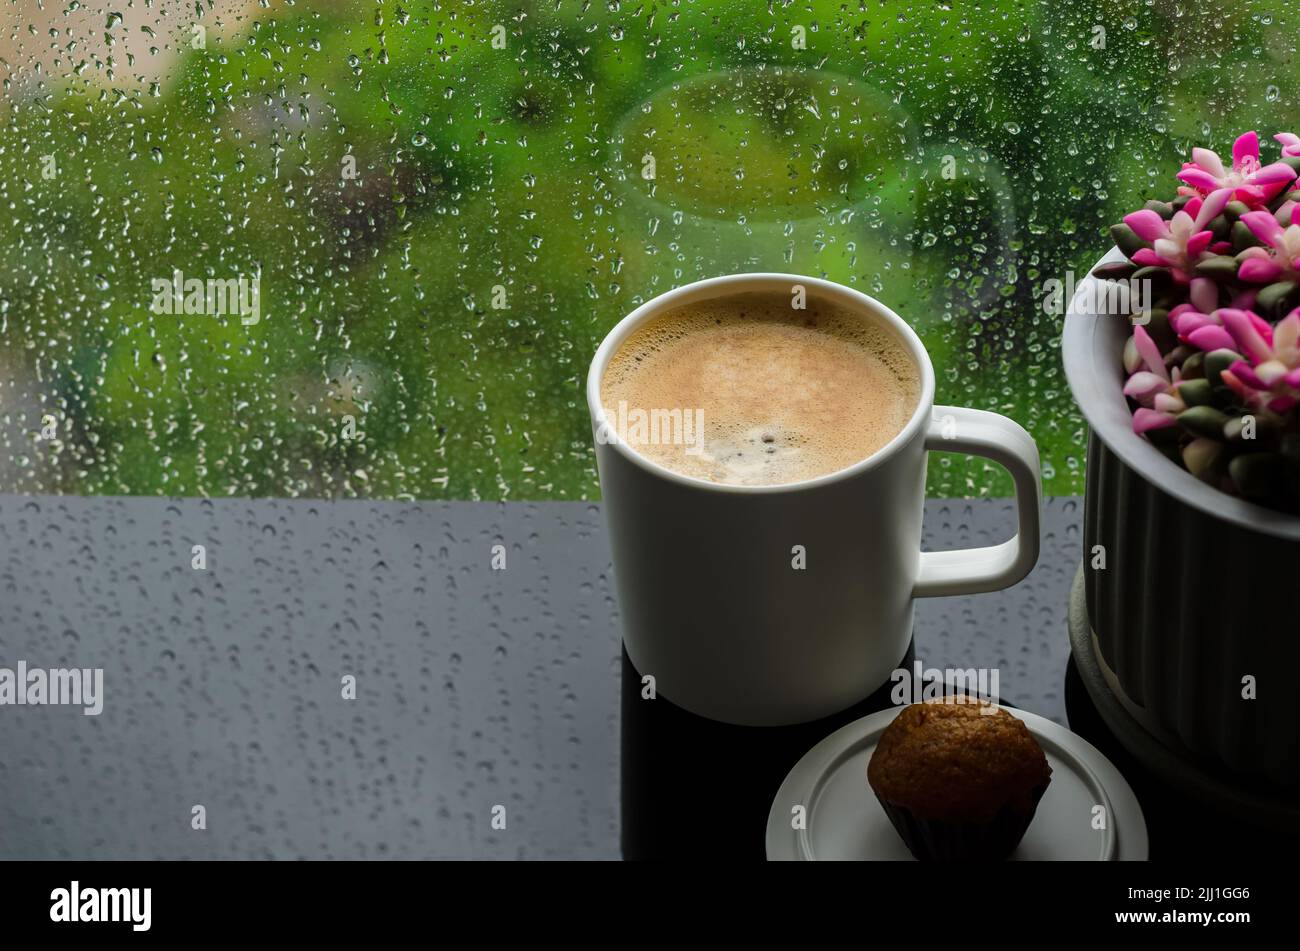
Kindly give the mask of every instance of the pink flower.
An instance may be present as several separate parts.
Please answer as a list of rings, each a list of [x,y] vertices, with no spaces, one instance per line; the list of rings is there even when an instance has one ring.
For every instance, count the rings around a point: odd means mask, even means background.
[[[1264,211],[1252,211],[1241,216],[1241,220],[1259,240],[1263,241],[1268,247],[1254,247],[1246,249],[1240,256],[1242,262],[1238,274],[1241,280],[1259,284],[1271,283],[1286,278],[1300,280],[1300,225],[1293,224],[1283,229],[1272,212]]]
[[[1170,312],[1169,319],[1171,325],[1181,341],[1207,352],[1219,349],[1233,349],[1234,342],[1230,334],[1224,329],[1221,316],[1217,309],[1207,313],[1194,310],[1187,305],[1181,305]]]
[[[1210,248],[1214,234],[1206,226],[1221,213],[1232,195],[1232,189],[1224,188],[1213,192],[1205,199],[1193,198],[1167,222],[1152,210],[1144,209],[1125,216],[1124,221],[1139,237],[1154,244],[1152,249],[1143,248],[1132,256],[1133,262],[1143,266],[1159,266],[1169,268],[1176,281],[1185,284],[1192,280],[1192,269]]]
[[[1192,154],[1193,161],[1185,164],[1177,177],[1191,187],[1194,193],[1204,196],[1223,188],[1232,189],[1231,198],[1256,208],[1266,204],[1285,189],[1296,177],[1296,171],[1283,161],[1262,166],[1260,161],[1258,136],[1252,131],[1239,136],[1233,147],[1233,164],[1231,169],[1225,169],[1219,156],[1212,150],[1194,147]]]
[[[1135,433],[1141,434],[1149,430],[1175,426],[1177,414],[1187,408],[1178,393],[1179,371],[1176,367],[1171,377],[1158,348],[1143,326],[1138,325],[1133,328],[1132,342],[1140,361],[1146,368],[1134,372],[1122,391],[1142,405],[1133,415],[1133,428]]]
[[[1218,299],[1218,285],[1209,278],[1199,277],[1193,279],[1190,283],[1187,303],[1180,305],[1171,312],[1171,317],[1180,310],[1189,309],[1208,313],[1216,308]]]
[[[1300,158],[1300,137],[1292,133],[1279,133],[1273,136],[1282,146],[1282,158]],[[1297,203],[1293,200],[1288,200],[1278,211],[1279,219],[1283,221],[1289,221],[1292,207]],[[1291,199],[1300,198],[1300,191],[1293,190],[1287,197]],[[1292,182],[1293,188],[1296,183]]]
[[[1181,340],[1206,352],[1222,349],[1238,350],[1238,341],[1228,327],[1224,317],[1226,312],[1243,313],[1264,333],[1271,332],[1271,328],[1261,317],[1239,307],[1217,309],[1207,314],[1180,307],[1170,312],[1170,323]]]
[[[1277,413],[1284,413],[1300,402],[1300,309],[1295,310],[1273,327],[1252,312],[1225,308],[1219,312],[1225,329],[1232,336],[1233,348],[1245,356],[1222,373],[1223,380],[1247,405],[1266,408]]]
[[[1206,327],[1223,328],[1217,306],[1219,295],[1218,285],[1209,278],[1197,277],[1190,282],[1187,302],[1175,306],[1167,315],[1171,327],[1183,343],[1196,345],[1192,335]],[[1233,299],[1231,306],[1241,308],[1252,307],[1257,292],[1253,289],[1248,292],[1237,294]],[[1211,338],[1217,343],[1222,339],[1228,339],[1225,330],[1223,338],[1214,337],[1217,331],[1207,331],[1197,335],[1197,339],[1209,343]],[[1203,346],[1199,349],[1218,349],[1218,346]]]
[[[1274,139],[1283,145],[1282,154],[1285,157],[1300,157],[1300,137],[1292,133],[1279,133],[1274,135]]]

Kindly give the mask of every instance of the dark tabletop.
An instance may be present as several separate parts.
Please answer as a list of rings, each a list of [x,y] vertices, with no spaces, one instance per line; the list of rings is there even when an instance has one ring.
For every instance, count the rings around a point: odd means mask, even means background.
[[[0,706],[0,858],[617,858],[619,618],[599,505],[587,503],[424,503],[26,497],[0,499],[0,666],[103,668],[105,701],[99,717],[65,706]],[[1047,500],[1041,562],[1026,581],[1004,592],[918,603],[916,655],[927,667],[998,668],[1002,699],[1062,723],[1068,591],[1080,554],[1078,498]],[[925,519],[927,549],[989,544],[1007,537],[1015,520],[1011,501],[930,500]],[[507,546],[507,570],[492,570],[492,546]],[[193,545],[205,545],[207,570],[192,569]],[[507,828],[491,828],[495,805],[506,806]],[[356,677],[356,700],[342,698],[344,675]],[[193,806],[206,810],[206,830],[192,829]]]

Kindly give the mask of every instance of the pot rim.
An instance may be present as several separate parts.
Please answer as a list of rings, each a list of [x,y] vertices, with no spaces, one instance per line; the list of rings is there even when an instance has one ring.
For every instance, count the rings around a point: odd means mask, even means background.
[[[1158,488],[1207,515],[1250,530],[1293,541],[1300,541],[1300,517],[1289,515],[1231,495],[1205,483],[1162,454],[1152,444],[1132,431],[1132,415],[1123,392],[1122,349],[1128,334],[1128,324],[1115,317],[1082,312],[1077,302],[1099,282],[1090,271],[1085,279],[1079,282],[1068,306],[1061,341],[1063,361],[1068,384],[1085,419],[1098,438],[1129,467],[1137,471]],[[1127,260],[1118,248],[1113,248],[1094,265]]]

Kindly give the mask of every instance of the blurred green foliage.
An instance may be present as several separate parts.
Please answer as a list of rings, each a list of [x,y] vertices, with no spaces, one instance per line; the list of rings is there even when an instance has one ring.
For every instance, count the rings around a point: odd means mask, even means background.
[[[6,62],[0,192],[6,216],[0,292],[0,489],[85,493],[563,499],[598,495],[582,382],[600,337],[639,302],[693,279],[736,270],[785,270],[831,278],[878,296],[917,328],[936,360],[940,401],[997,410],[1024,422],[1040,443],[1049,493],[1081,492],[1083,428],[1059,367],[1060,316],[1043,312],[1044,281],[1085,270],[1105,249],[1104,227],[1151,196],[1172,194],[1173,174],[1194,143],[1224,149],[1240,130],[1300,131],[1290,98],[1297,15],[1281,2],[1247,2],[1209,13],[1172,2],[800,2],[456,2],[257,5],[226,24],[202,6],[148,27],[166,70],[141,77],[115,42],[136,24],[95,22],[99,53],[29,25]],[[193,277],[260,277],[262,320],[151,314],[151,282],[176,270]],[[983,462],[942,456],[931,465],[930,492],[941,495],[1005,494],[1010,484]],[[193,24],[209,25],[204,48],[192,46]]]

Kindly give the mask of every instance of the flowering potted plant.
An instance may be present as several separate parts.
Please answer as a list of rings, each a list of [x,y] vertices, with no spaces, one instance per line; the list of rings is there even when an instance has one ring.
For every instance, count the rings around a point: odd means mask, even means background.
[[[1300,215],[1291,217],[1299,202],[1300,137],[1280,134],[1281,156],[1265,165],[1253,131],[1236,139],[1230,167],[1209,149],[1194,149],[1173,199],[1152,201],[1110,229],[1116,245],[1080,286],[1067,317],[1062,346],[1070,386],[1089,424],[1083,584],[1095,655],[1123,706],[1156,738],[1208,768],[1284,788],[1300,785],[1300,736],[1291,719],[1287,673],[1300,666],[1300,639],[1288,593],[1300,567]],[[1107,296],[1117,282],[1133,291],[1117,315],[1087,304]]]

